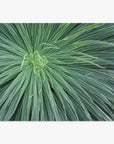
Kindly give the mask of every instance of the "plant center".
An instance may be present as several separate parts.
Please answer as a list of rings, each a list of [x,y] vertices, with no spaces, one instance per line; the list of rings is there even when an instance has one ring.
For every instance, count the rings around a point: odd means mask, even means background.
[[[33,73],[38,73],[40,71],[45,67],[48,62],[45,56],[39,56],[41,55],[37,52],[39,51],[34,51],[36,52],[29,54],[31,55],[25,55],[21,65],[21,69],[22,67],[26,67],[26,69],[31,68],[33,68],[31,69],[35,72]]]

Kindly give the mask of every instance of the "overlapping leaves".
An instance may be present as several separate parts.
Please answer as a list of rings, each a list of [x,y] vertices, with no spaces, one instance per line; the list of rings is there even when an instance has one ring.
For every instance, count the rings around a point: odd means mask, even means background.
[[[31,121],[39,120],[42,121],[66,121],[70,120],[79,121],[83,120],[87,121],[98,120],[114,120],[114,47],[114,24],[85,24],[87,23],[79,24],[48,24],[0,24],[0,120]]]

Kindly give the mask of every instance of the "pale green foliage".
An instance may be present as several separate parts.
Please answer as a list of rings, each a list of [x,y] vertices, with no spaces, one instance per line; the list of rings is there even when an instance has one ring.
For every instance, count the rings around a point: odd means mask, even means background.
[[[100,120],[105,121],[110,120],[114,120],[114,24],[75,24],[67,24],[69,23],[57,24],[20,24],[0,24],[0,120],[31,121],[70,121],[68,120],[77,121],[85,121]]]

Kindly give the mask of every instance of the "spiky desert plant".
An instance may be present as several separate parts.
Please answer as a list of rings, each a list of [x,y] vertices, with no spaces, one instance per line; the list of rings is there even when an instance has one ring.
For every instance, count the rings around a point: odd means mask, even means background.
[[[0,120],[31,121],[67,121],[71,120],[76,121],[87,121],[98,120],[103,121],[114,120],[114,57],[114,24],[82,23],[73,24],[63,23],[54,23],[24,24],[20,24],[0,24]]]

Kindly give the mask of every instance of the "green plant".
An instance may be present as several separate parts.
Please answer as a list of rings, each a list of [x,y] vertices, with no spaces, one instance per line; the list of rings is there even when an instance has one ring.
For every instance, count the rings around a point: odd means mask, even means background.
[[[73,24],[64,23],[58,24],[49,23],[29,24],[18,24],[0,24],[0,120],[31,121],[39,120],[42,121],[66,121],[70,120],[79,121],[85,120],[83,121],[101,120],[103,121],[114,120],[114,49],[114,24],[103,24],[81,23]]]

